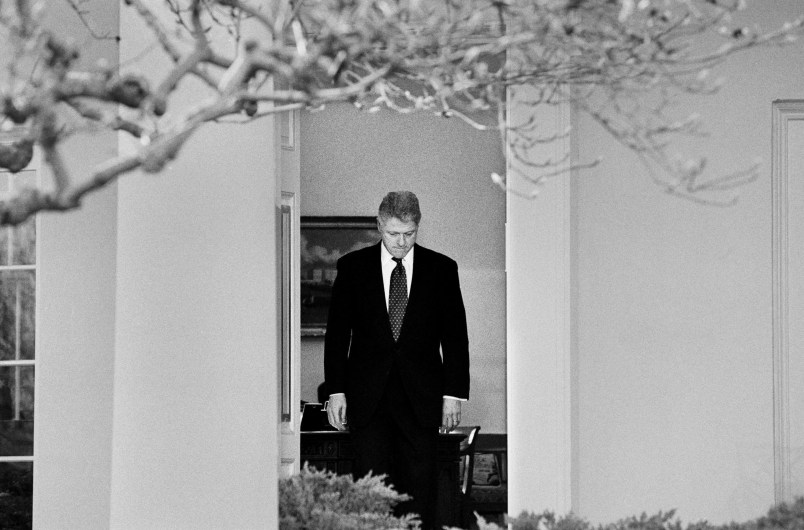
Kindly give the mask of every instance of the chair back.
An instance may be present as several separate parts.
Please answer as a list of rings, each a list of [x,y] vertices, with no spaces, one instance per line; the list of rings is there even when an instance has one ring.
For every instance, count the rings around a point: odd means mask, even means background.
[[[473,473],[474,473],[475,449],[477,439],[477,435],[481,426],[461,426],[454,428],[451,432],[465,434],[466,438],[460,443],[460,455],[462,472],[460,478],[460,488],[462,492],[467,498],[471,493]]]

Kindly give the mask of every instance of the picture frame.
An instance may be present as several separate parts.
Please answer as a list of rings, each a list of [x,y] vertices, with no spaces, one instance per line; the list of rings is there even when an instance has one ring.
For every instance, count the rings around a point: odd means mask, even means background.
[[[347,253],[379,242],[376,217],[370,216],[302,216],[300,220],[300,251],[301,335],[309,337],[321,337],[325,334],[333,283],[337,274],[336,265],[338,259]]]

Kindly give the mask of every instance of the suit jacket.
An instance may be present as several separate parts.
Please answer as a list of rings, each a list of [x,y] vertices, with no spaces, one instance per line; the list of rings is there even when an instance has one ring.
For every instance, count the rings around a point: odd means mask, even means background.
[[[415,245],[413,274],[407,307],[398,342],[394,341],[386,305],[382,275],[380,243],[349,253],[338,261],[325,339],[325,376],[328,393],[345,393],[347,398],[347,413],[349,424],[358,427],[367,423],[375,411],[385,388],[390,370],[395,363],[419,423],[424,427],[436,427],[441,424],[443,395],[469,399],[469,361],[467,327],[456,262],[440,253]]]

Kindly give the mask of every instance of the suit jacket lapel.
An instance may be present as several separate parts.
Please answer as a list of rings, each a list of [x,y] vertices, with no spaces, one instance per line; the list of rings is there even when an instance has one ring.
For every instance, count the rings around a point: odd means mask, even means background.
[[[376,322],[376,326],[386,331],[389,338],[393,343],[393,336],[390,323],[390,319],[388,314],[382,273],[381,248],[382,242],[379,242],[375,247],[376,252],[370,253],[371,260],[367,265],[368,274],[366,279],[370,302],[374,308],[372,314],[377,315]]]
[[[408,294],[408,301],[405,318],[411,313],[412,308],[415,312],[415,307],[421,297],[419,295],[422,290],[422,284],[427,274],[426,272],[428,265],[425,252],[421,251],[421,246],[415,245],[413,272],[410,291]]]
[[[427,293],[430,288],[427,281],[430,277],[430,263],[426,250],[416,244],[415,247],[413,273],[408,301],[400,335],[400,341],[404,339],[406,335],[405,331],[415,320],[418,316],[422,314],[421,305],[426,303]]]
[[[370,303],[375,307],[373,314],[378,315],[376,325],[382,328],[389,341],[393,343],[393,334],[388,313],[382,273],[381,250],[382,241],[376,245],[376,252],[370,253],[371,261],[367,265],[367,287],[369,291]],[[404,339],[406,324],[411,320],[416,318],[420,304],[426,303],[427,279],[429,278],[430,264],[425,250],[417,244],[415,248],[413,274],[409,296],[400,336],[400,341]]]

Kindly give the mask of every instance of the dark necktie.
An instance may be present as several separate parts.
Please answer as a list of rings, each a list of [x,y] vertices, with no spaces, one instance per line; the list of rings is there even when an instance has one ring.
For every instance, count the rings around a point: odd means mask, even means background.
[[[394,339],[398,340],[408,300],[406,272],[401,258],[391,258],[396,262],[396,266],[393,270],[391,274],[389,296],[389,316]]]

